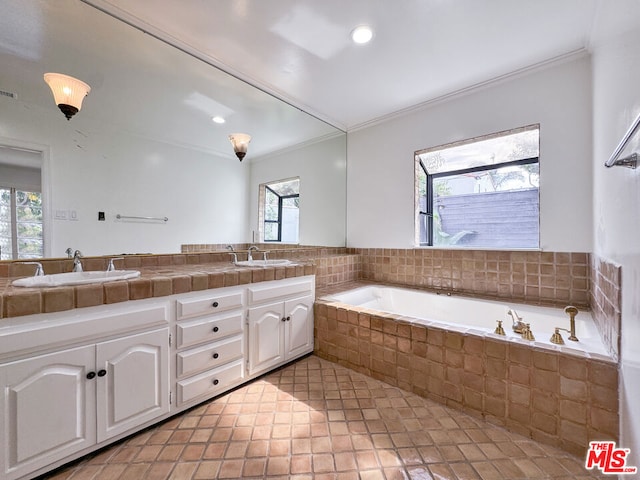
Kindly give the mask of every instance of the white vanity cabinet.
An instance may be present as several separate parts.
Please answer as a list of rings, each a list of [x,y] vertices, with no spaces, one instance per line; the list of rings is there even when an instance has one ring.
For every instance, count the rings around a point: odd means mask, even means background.
[[[313,305],[315,293],[315,277],[299,277],[58,312],[0,320],[0,478],[10,480],[31,478],[104,446],[116,440],[229,390],[287,362],[313,351]]]
[[[176,375],[177,407],[193,404],[223,392],[243,382],[245,378],[245,372],[243,359],[245,350],[244,323],[244,310],[245,286],[208,291],[204,294],[191,295],[177,300],[176,343]]]
[[[1,478],[14,479],[92,445],[96,443],[96,395],[95,382],[87,380],[86,375],[95,368],[95,347],[87,346],[35,357],[0,366],[0,382],[3,388],[0,404],[2,412],[2,457],[0,461],[2,472]]]
[[[250,305],[248,312],[249,337],[248,356],[248,365],[249,375],[257,375],[300,356],[313,351],[313,314],[314,292],[313,279],[304,277],[299,281],[278,285],[249,287]]]
[[[165,308],[152,308],[105,316],[76,314],[67,319],[59,314],[51,314],[49,321],[31,324],[27,323],[0,329],[0,345],[12,343],[17,355],[27,358],[0,363],[0,410],[2,417],[0,436],[3,447],[0,456],[1,478],[15,479],[117,435],[131,430],[169,412],[169,326],[157,327],[168,322]],[[124,330],[139,329],[147,324],[157,328],[139,333],[126,333],[105,341],[88,343],[83,339],[86,323],[94,325],[108,338],[106,325],[115,326],[115,331],[127,324]],[[78,344],[47,353],[24,355],[28,351],[45,351],[51,349],[47,340],[54,341],[60,337],[66,337],[68,344]],[[32,342],[25,342],[24,332],[31,332]]]

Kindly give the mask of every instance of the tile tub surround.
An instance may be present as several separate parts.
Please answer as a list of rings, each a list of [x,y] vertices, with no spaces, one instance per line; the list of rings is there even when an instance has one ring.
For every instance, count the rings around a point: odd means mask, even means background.
[[[377,314],[369,310],[318,300],[315,305],[315,354],[395,386],[481,418],[543,443],[559,447],[574,454],[584,455],[590,440],[618,439],[618,372],[616,363],[591,359],[585,356],[561,355],[556,352],[499,341],[488,338],[409,323],[393,315]]]
[[[621,267],[592,254],[591,259],[591,279],[590,302],[594,320],[605,344],[609,349],[610,354],[617,359],[619,354],[621,325],[621,294],[622,290],[621,281]]]
[[[235,267],[228,259],[228,254],[223,257],[216,254],[203,253],[199,254],[159,255],[132,255],[115,262],[117,268],[140,270],[141,276],[135,279],[109,282],[101,284],[55,287],[51,288],[24,288],[11,286],[11,282],[17,277],[33,275],[34,265],[24,265],[19,262],[1,262],[0,267],[0,319],[35,314],[56,312],[78,308],[108,304],[237,285],[315,274],[316,266],[311,262],[300,260],[291,265],[277,267],[255,268]],[[71,271],[73,261],[66,259],[47,259],[42,261],[46,273],[61,273]],[[85,271],[106,269],[110,257],[89,257],[82,259]]]
[[[420,248],[416,249],[354,249],[362,258],[362,272],[360,279],[398,284],[455,291],[536,304],[571,305],[584,308],[589,307],[590,275],[589,254],[556,252],[465,250]]]

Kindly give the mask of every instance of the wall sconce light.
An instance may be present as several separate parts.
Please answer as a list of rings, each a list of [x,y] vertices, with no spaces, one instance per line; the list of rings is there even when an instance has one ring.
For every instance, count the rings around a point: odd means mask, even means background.
[[[246,154],[249,142],[251,141],[251,136],[247,134],[239,133],[232,134],[228,136],[233,146],[234,151],[239,160],[242,161]]]
[[[49,85],[53,93],[55,102],[59,108],[68,120],[81,109],[83,99],[87,96],[91,89],[89,85],[77,79],[63,74],[55,73],[44,73],[44,81]]]

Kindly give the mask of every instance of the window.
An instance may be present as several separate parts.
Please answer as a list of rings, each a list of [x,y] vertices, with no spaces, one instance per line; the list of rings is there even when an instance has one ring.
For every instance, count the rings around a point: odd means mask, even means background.
[[[262,241],[267,242],[299,243],[299,177],[260,185],[260,235]]]
[[[40,192],[26,191],[14,188],[0,188],[0,260],[39,258],[43,256],[43,244],[42,201]]]
[[[416,183],[416,240],[421,245],[442,247],[447,246],[493,248],[539,248],[539,125],[530,126],[423,150],[415,153]]]

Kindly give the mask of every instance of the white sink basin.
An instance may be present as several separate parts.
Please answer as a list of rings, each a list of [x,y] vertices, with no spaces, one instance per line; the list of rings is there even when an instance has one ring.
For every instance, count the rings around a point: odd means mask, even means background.
[[[261,260],[241,261],[235,262],[235,266],[250,267],[272,267],[289,265],[292,263],[290,260],[282,259],[273,259],[271,260]]]
[[[49,287],[101,283],[110,281],[130,279],[140,276],[140,272],[135,270],[115,270],[113,271],[97,271],[75,272],[28,277],[19,279],[12,282],[12,285],[22,287]]]

